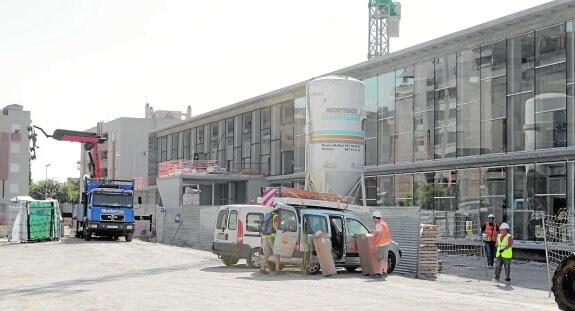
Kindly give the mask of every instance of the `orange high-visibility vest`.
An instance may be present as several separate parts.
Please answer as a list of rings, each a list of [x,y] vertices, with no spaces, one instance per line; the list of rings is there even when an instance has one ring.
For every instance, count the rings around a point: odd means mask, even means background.
[[[386,244],[391,243],[392,241],[389,229],[386,223],[382,220],[380,220],[379,223],[381,225],[382,229],[381,233],[378,238],[375,242],[375,246],[385,245]]]
[[[492,229],[491,227],[489,223],[490,222],[486,222],[486,225],[484,233],[487,235],[487,240],[485,241],[496,241],[497,235],[497,226],[494,222]]]

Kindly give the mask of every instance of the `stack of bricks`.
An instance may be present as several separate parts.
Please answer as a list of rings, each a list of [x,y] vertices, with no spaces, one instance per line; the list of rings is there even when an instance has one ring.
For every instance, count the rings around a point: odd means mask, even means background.
[[[432,225],[422,224],[420,231],[420,240],[419,263],[419,271],[420,275],[426,275],[430,277],[437,277],[438,269],[438,261],[439,251],[437,247],[438,230],[436,225]]]

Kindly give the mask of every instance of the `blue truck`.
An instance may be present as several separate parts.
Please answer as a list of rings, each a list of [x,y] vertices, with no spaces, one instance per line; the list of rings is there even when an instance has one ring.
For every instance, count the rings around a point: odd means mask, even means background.
[[[133,199],[134,181],[118,180],[95,179],[84,177],[84,188],[81,197],[81,204],[75,207],[73,213],[73,219],[76,229],[76,237],[82,237],[87,241],[91,240],[93,236],[111,237],[115,240],[124,235],[127,242],[131,242],[135,228],[134,205]]]

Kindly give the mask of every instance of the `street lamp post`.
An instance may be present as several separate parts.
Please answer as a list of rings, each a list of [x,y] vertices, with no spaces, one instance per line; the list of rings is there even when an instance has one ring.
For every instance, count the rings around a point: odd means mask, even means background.
[[[47,199],[48,185],[48,179],[47,175],[48,176],[47,172],[48,168],[51,164],[46,164],[45,167],[46,176],[45,181],[45,200]]]

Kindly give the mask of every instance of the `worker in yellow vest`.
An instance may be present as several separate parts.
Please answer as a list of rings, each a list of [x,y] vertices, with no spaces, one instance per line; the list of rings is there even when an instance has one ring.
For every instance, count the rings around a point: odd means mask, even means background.
[[[502,223],[499,229],[501,233],[497,235],[496,244],[497,249],[496,252],[496,265],[495,274],[493,282],[499,282],[502,266],[506,267],[505,268],[506,277],[505,282],[509,283],[511,281],[510,276],[510,267],[512,256],[512,248],[513,240],[512,236],[508,232],[510,226],[506,223]]]

